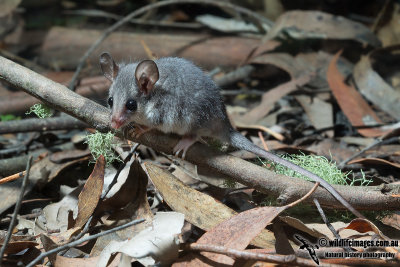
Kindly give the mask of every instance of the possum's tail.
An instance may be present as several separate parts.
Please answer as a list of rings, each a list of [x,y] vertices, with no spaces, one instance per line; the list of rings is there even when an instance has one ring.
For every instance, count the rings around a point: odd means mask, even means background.
[[[353,208],[330,184],[320,177],[309,171],[302,168],[287,160],[268,152],[254,144],[236,130],[232,129],[230,132],[230,143],[233,147],[247,151],[255,154],[258,156],[282,165],[291,169],[319,183],[340,202],[357,217],[364,218],[362,214]]]

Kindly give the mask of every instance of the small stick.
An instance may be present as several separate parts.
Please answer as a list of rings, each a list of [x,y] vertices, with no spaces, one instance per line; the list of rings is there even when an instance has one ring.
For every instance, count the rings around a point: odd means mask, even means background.
[[[191,243],[193,244],[188,244],[183,247],[187,250],[198,251],[203,251],[212,252],[229,256],[233,257],[237,259],[254,260],[259,260],[267,262],[276,263],[290,263],[296,260],[296,255],[276,255],[278,254],[273,255],[269,254],[252,252],[227,248],[223,246],[213,245],[207,244],[203,244]]]
[[[354,154],[348,158],[342,161],[338,166],[339,169],[341,169],[350,161],[366,152],[374,147],[395,142],[399,142],[400,140],[400,138],[397,136],[385,140],[379,139],[378,139],[371,144],[367,146],[358,152]]]
[[[325,214],[320,205],[317,199],[314,198],[313,200],[324,222],[327,226],[329,229],[337,239],[341,239],[341,237],[338,233],[330,223],[327,219]]]
[[[319,182],[316,182],[312,189],[305,195],[301,198],[285,206],[289,207],[293,207],[306,199],[318,188],[319,184]]]
[[[264,149],[264,150],[269,151],[268,147],[263,136],[262,137],[262,132],[260,131],[259,130],[258,135],[263,145]]]
[[[28,160],[26,168],[26,172],[21,186],[20,193],[19,197],[16,203],[15,207],[8,230],[7,235],[4,241],[0,251],[0,265],[1,267],[2,260],[5,253],[6,248],[11,238],[13,230],[14,227],[17,219],[17,215],[19,212],[21,206],[22,198],[23,200],[25,190],[28,183],[29,176],[29,172],[31,167],[32,160],[32,156],[30,156]]]
[[[61,246],[50,250],[44,253],[42,253],[25,267],[31,267],[35,266],[35,264],[44,258],[54,253],[56,253],[65,249],[70,248],[71,248],[80,244],[97,238],[106,235],[126,228],[130,226],[138,224],[145,221],[145,219],[137,219],[125,224],[103,232],[74,241]]]
[[[25,176],[26,175],[26,171],[22,171],[24,172],[21,172],[11,175],[7,177],[2,178],[0,181],[0,185],[3,184],[13,181],[14,181],[20,178]]]
[[[105,191],[102,198],[100,198],[100,201],[104,200],[111,189],[117,182],[119,174],[130,160],[134,153],[137,149],[140,144],[138,143],[136,143],[132,148],[127,157],[125,158],[123,163],[117,171],[112,181],[108,187]]]

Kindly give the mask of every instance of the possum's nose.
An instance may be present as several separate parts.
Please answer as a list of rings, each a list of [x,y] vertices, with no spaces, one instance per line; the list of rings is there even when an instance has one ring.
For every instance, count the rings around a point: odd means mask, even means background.
[[[112,128],[117,129],[118,129],[125,124],[126,120],[123,116],[112,116],[111,125]]]

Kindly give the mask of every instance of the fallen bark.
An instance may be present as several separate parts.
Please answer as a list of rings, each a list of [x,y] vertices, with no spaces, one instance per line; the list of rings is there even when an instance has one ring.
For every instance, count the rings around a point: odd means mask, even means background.
[[[40,132],[44,131],[61,130],[82,129],[90,126],[85,123],[70,116],[58,116],[60,117],[45,118],[43,119],[35,118],[20,120],[14,120],[10,121],[0,122],[0,134],[11,133],[27,132],[38,131]]]
[[[110,35],[95,51],[88,59],[87,65],[94,67],[96,72],[100,73],[98,66],[98,58],[101,53],[106,51],[111,53],[118,61],[128,60],[129,61],[147,58],[146,52],[141,43],[142,40],[152,51],[157,51],[157,57],[174,56],[184,57],[192,60],[203,67],[210,68],[218,66],[224,66],[235,67],[242,63],[244,58],[246,58],[254,48],[260,45],[261,40],[256,38],[232,36],[222,36],[217,37],[203,34],[187,34],[183,35],[163,34],[142,34],[122,32],[115,32]],[[70,70],[75,69],[79,62],[81,57],[94,42],[102,35],[103,31],[54,27],[49,32],[42,45],[39,59],[40,63],[47,66]]]
[[[267,194],[278,196],[282,203],[290,202],[302,197],[313,187],[313,183],[303,180],[274,173],[264,168],[235,157],[212,149],[197,142],[188,152],[186,156],[187,160],[202,167],[224,174],[243,184],[247,185]],[[109,118],[110,114],[108,109],[69,90],[69,89],[7,59],[0,57],[0,77],[17,86],[51,106],[84,121],[100,131],[109,131]],[[376,186],[365,187],[357,186],[333,186],[355,209],[370,210],[397,210],[400,204],[400,198],[390,196],[398,193],[400,186],[391,184],[384,187]],[[174,135],[168,135],[155,131],[151,131],[137,139],[132,136],[127,136],[127,138],[168,154],[172,154],[172,149],[178,141],[178,137]],[[321,205],[332,208],[342,208],[330,193],[323,188],[318,188],[312,197],[318,199]],[[122,136],[122,132],[118,132],[118,136]]]

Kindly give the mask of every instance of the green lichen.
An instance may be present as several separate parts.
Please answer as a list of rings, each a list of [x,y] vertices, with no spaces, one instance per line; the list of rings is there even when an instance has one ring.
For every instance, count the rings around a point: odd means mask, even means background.
[[[361,177],[357,178],[350,172],[344,173],[341,172],[333,161],[329,160],[325,157],[321,156],[298,154],[300,155],[285,155],[281,157],[319,176],[331,184],[344,185],[348,185],[352,186],[356,185],[366,186],[373,181],[367,178],[361,169]],[[307,177],[279,164],[278,164],[269,161],[261,163],[265,166],[270,166],[269,169],[273,169],[277,173],[293,177],[296,177],[307,180],[312,180]],[[346,210],[325,210],[330,221],[334,221],[339,220],[347,222],[354,218],[353,214]],[[394,212],[382,210],[384,211],[364,211],[363,214],[368,218],[372,220],[386,216]],[[304,214],[305,209],[310,209],[310,213],[314,209],[313,207],[304,203],[302,203],[287,212],[292,216],[298,212],[300,214]],[[265,205],[277,205],[275,198],[267,198],[260,204]]]
[[[335,163],[323,156],[307,155],[301,154],[296,155],[285,155],[281,157],[317,175],[325,180],[330,184],[345,185],[352,185],[359,184],[363,186],[366,186],[373,181],[368,179],[367,179],[361,170],[362,175],[360,178],[356,178],[351,172],[343,173],[337,167]],[[288,176],[301,178],[307,180],[312,180],[307,177],[296,172],[284,166],[271,162],[267,162],[277,173],[282,174]]]
[[[40,104],[41,103],[33,105],[30,109],[30,111],[26,112],[27,115],[33,113],[39,117],[40,118],[47,118],[52,116],[53,115],[53,111],[50,107],[46,106],[48,105]]]
[[[108,166],[115,160],[122,161],[118,156],[116,156],[112,148],[112,146],[114,143],[114,136],[111,132],[105,133],[101,133],[97,131],[95,133],[86,135],[86,139],[85,143],[87,143],[94,159],[94,161],[98,159],[100,155],[103,155],[105,159],[107,167]]]

